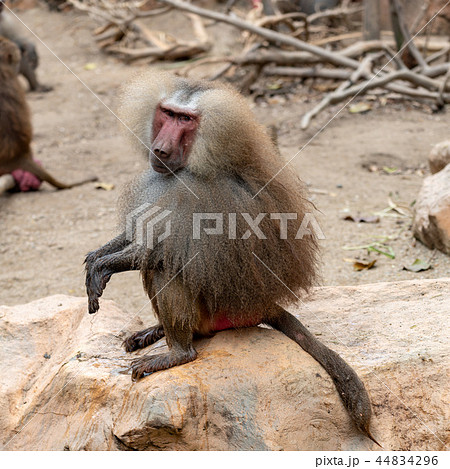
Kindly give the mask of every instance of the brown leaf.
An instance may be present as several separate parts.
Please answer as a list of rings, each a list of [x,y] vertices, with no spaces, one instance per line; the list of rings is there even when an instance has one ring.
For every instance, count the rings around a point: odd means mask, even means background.
[[[359,271],[364,270],[368,270],[374,267],[375,263],[376,263],[376,259],[370,262],[356,261],[353,263],[354,270]]]

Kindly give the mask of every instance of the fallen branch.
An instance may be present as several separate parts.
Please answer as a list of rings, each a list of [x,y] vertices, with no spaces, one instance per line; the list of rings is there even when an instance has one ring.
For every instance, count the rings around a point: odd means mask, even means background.
[[[179,59],[194,56],[205,52],[209,49],[199,46],[192,46],[184,44],[176,44],[176,45],[162,49],[158,47],[151,47],[134,49],[120,46],[111,46],[107,48],[107,51],[121,56],[127,61],[132,61],[140,59],[149,58],[156,60],[158,59],[170,61],[178,60]]]
[[[337,93],[341,92],[346,89],[347,89],[355,84],[363,77],[372,76],[372,70],[374,61],[380,57],[380,53],[376,54],[370,54],[363,59],[360,64],[358,68],[350,75],[348,80],[339,86],[336,91]]]
[[[429,56],[426,60],[428,64],[430,64],[435,61],[448,54],[449,54],[450,50],[450,44],[448,44],[445,46],[440,50]]]
[[[355,7],[351,8],[347,7],[339,7],[332,9],[328,9],[324,11],[320,11],[316,13],[310,14],[307,18],[308,23],[311,24],[319,20],[327,18],[336,18],[343,17],[362,12],[364,7]]]
[[[262,37],[271,43],[277,44],[281,44],[319,56],[325,61],[336,65],[354,68],[358,68],[358,62],[335,53],[278,32],[269,30],[255,25],[240,18],[228,16],[224,14],[195,6],[180,0],[158,0],[159,2],[173,7],[183,11],[187,11],[207,18],[223,22],[234,26],[242,30],[248,31]]]
[[[327,95],[320,103],[307,113],[303,117],[301,124],[302,129],[306,129],[309,125],[312,119],[328,106],[342,101],[348,98],[363,94],[371,89],[384,87],[393,81],[400,80],[404,80],[409,81],[417,85],[436,90],[438,92],[432,92],[425,90],[419,90],[399,85],[394,86],[400,93],[416,97],[426,98],[436,100],[441,99],[445,103],[450,103],[450,93],[440,93],[440,84],[426,77],[421,76],[409,70],[400,70],[381,77],[372,79],[344,90],[337,90]]]
[[[447,73],[448,69],[450,69],[450,62],[446,62],[446,63],[441,64],[431,67],[424,71],[421,72],[428,77],[433,78],[434,78]]]
[[[142,1],[115,2],[110,0],[68,0],[74,7],[102,20],[108,23],[95,31],[100,47],[107,52],[119,55],[126,61],[132,61],[140,59],[162,60],[176,60],[181,58],[192,57],[209,51],[211,47],[205,28],[200,17],[192,14],[187,15],[192,22],[194,35],[198,41],[180,41],[173,36],[165,33],[150,31],[139,19],[164,14],[171,10],[172,6],[166,6],[148,11],[141,11]],[[124,40],[129,32],[133,32],[147,47],[133,48]]]
[[[265,67],[263,71],[265,75],[270,75],[291,77],[312,78],[316,78],[333,79],[342,80],[349,79],[351,74],[349,71],[338,69],[331,69],[311,67],[311,68],[283,67],[267,66],[269,67]]]

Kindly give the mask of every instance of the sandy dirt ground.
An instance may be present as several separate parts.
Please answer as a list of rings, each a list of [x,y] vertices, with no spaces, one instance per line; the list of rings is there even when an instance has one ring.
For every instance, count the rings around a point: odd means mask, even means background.
[[[91,35],[94,25],[88,17],[75,13],[53,13],[40,8],[20,13],[20,17],[49,47],[57,58],[40,43],[41,66],[38,74],[42,82],[54,86],[54,91],[46,94],[27,94],[33,115],[35,156],[55,175],[66,181],[77,180],[85,175],[96,174],[102,182],[114,184],[115,189],[110,191],[98,190],[92,183],[65,191],[56,191],[45,183],[39,192],[0,196],[0,304],[15,305],[57,293],[84,296],[83,260],[85,253],[100,246],[114,235],[116,222],[115,207],[120,188],[147,164],[128,147],[120,133],[116,119],[107,107],[115,108],[117,88],[139,67],[131,67],[99,52]],[[346,108],[317,137],[313,135],[341,109],[338,105],[321,114],[308,131],[300,130],[300,117],[317,102],[321,95],[309,86],[302,86],[289,99],[276,97],[254,105],[255,114],[265,123],[277,123],[281,153],[289,160],[313,137],[312,141],[291,162],[309,185],[314,202],[321,211],[319,221],[326,238],[321,242],[323,285],[350,285],[418,278],[422,279],[449,276],[450,258],[438,252],[434,253],[415,241],[410,230],[411,218],[383,216],[378,224],[353,223],[342,219],[347,214],[371,215],[387,208],[390,200],[407,208],[411,207],[428,172],[426,157],[434,144],[449,138],[450,114],[446,113],[434,114],[427,108],[408,103],[373,103],[373,110],[366,114],[350,114]],[[112,279],[104,296],[117,302],[131,313],[151,314],[147,299],[142,289],[138,273],[123,273]],[[364,246],[384,239],[396,254],[394,259],[362,249],[346,251],[345,246]],[[221,53],[232,53],[233,42],[238,35],[235,30],[223,26],[217,46]],[[402,270],[404,265],[409,265],[417,258],[431,261],[433,269],[417,273]],[[374,269],[357,272],[349,260],[357,257],[377,260]],[[392,175],[384,171],[371,172],[366,168],[372,166],[400,169]],[[179,18],[172,18],[173,25],[184,21]]]

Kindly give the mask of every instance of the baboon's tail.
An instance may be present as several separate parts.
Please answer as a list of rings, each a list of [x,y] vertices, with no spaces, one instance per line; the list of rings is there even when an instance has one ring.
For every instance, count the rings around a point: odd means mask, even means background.
[[[279,306],[276,312],[268,318],[265,322],[273,328],[282,332],[298,344],[317,361],[325,369],[332,379],[342,400],[345,407],[358,429],[378,445],[381,446],[372,435],[370,431],[370,424],[372,412],[370,400],[364,385],[356,373],[338,354],[327,347],[320,342],[302,324],[299,320]]]
[[[59,181],[55,178],[49,173],[41,166],[31,159],[24,159],[20,164],[20,168],[33,174],[43,181],[45,181],[52,185],[58,189],[67,189],[90,182],[98,181],[97,177],[93,176],[71,184],[66,184]]]

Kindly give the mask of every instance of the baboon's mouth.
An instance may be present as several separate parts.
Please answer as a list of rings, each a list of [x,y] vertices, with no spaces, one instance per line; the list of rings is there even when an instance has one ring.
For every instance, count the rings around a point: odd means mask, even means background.
[[[170,165],[165,165],[161,163],[157,162],[151,162],[151,167],[152,165],[153,170],[159,173],[171,173],[175,171],[177,169],[173,169],[168,166]]]

